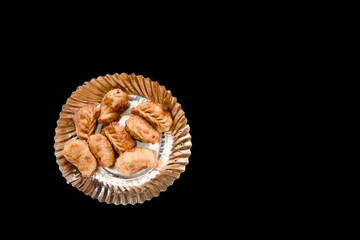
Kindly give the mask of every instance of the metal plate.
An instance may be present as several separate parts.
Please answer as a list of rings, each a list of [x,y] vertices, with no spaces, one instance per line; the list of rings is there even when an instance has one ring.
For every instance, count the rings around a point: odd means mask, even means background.
[[[190,156],[191,140],[190,130],[185,114],[176,98],[172,96],[170,92],[156,82],[142,76],[137,76],[134,74],[128,75],[124,73],[117,74],[102,76],[85,83],[81,86],[69,97],[60,114],[55,131],[55,144],[54,144],[56,160],[63,175],[67,182],[81,191],[95,199],[110,204],[124,204],[122,205],[141,203],[154,197],[159,196],[160,192],[164,191],[184,172]],[[145,101],[153,101],[162,104],[171,114],[174,121],[172,127],[169,132],[162,133],[160,141],[154,144],[136,141],[138,147],[145,147],[157,152],[158,158],[158,163],[156,167],[145,169],[133,175],[121,175],[113,167],[107,168],[98,167],[97,172],[89,177],[82,177],[80,173],[62,154],[63,147],[66,142],[77,137],[76,135],[74,123],[72,119],[75,111],[85,105],[90,104],[97,106],[107,92],[115,88],[120,88],[130,96],[130,107],[122,115],[119,121],[120,126],[124,126],[132,108]],[[100,132],[102,127],[99,123],[96,132]]]

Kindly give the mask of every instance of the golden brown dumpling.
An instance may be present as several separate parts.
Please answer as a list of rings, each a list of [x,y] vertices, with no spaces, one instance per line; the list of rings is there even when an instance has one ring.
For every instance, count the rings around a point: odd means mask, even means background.
[[[100,116],[98,120],[99,123],[103,125],[107,125],[111,122],[119,119],[120,115],[129,107],[129,103],[128,102],[129,98],[128,95],[121,90],[119,89],[113,89],[108,92],[103,98],[100,105]]]
[[[133,114],[139,115],[149,122],[155,129],[161,133],[161,132],[165,132],[170,130],[173,121],[169,112],[167,112],[163,106],[159,104],[154,102],[149,101],[140,104],[135,108],[132,109],[131,112]]]
[[[114,148],[115,152],[121,153],[127,150],[134,148],[136,145],[136,143],[132,138],[125,130],[124,128],[120,126],[118,122],[113,122],[103,128],[101,133],[105,135],[108,139]]]
[[[71,140],[69,141],[64,145],[63,154],[67,160],[77,167],[77,168],[84,177],[89,176],[95,171],[97,167],[97,163],[96,158],[91,154],[90,150],[86,141],[84,140],[76,139],[78,140]]]
[[[100,112],[100,110],[91,105],[86,105],[77,110],[74,115],[73,120],[75,124],[76,129],[76,133],[79,139],[88,139],[89,136],[95,131],[96,127],[96,121],[99,116]]]
[[[96,135],[92,135],[88,138],[88,142],[90,150],[97,159],[100,166],[104,167],[108,167],[114,164],[115,160],[115,156],[114,151],[110,143],[106,137],[104,135],[100,134],[94,134]]]
[[[133,149],[126,151],[119,156],[116,161],[115,165],[115,169],[121,174],[125,175],[129,175],[134,174],[140,171],[149,167],[155,167],[156,165],[156,160],[155,153],[151,150],[146,148],[138,147],[133,148]]]
[[[160,137],[160,133],[156,130],[145,120],[141,117],[136,115],[132,115],[126,120],[125,125],[125,129],[133,138],[142,142],[148,143],[149,142],[153,144],[157,142],[158,141]]]

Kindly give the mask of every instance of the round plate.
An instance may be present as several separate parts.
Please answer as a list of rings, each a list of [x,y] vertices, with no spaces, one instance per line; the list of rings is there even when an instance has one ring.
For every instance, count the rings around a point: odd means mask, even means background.
[[[190,155],[191,141],[190,129],[185,114],[176,98],[172,96],[170,91],[156,82],[142,76],[115,73],[112,75],[101,76],[86,83],[76,89],[67,100],[60,113],[60,117],[57,122],[54,148],[55,150],[56,161],[63,176],[67,182],[81,191],[95,199],[110,204],[122,205],[141,203],[154,197],[159,196],[160,192],[165,191],[185,170]],[[120,175],[113,167],[107,168],[103,168],[99,166],[95,174],[89,177],[82,177],[76,167],[66,160],[62,153],[63,148],[65,143],[71,139],[77,138],[74,123],[72,119],[75,111],[85,105],[90,104],[95,106],[99,105],[104,95],[113,88],[120,88],[130,96],[130,106],[128,110],[123,113],[119,121],[120,126],[124,126],[125,121],[130,115],[130,110],[138,104],[145,101],[153,101],[161,104],[171,113],[173,120],[173,124],[170,131],[162,133],[160,141],[154,144],[137,142],[137,147],[145,147],[157,152],[158,160],[157,167],[145,169],[133,175]],[[96,132],[100,132],[102,126],[98,124]]]

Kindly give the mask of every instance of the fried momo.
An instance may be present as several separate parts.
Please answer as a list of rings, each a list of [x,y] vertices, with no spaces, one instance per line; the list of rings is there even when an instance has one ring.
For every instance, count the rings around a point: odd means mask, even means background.
[[[129,98],[128,95],[121,90],[119,89],[113,89],[108,92],[103,98],[100,105],[100,116],[98,120],[99,123],[103,125],[107,125],[111,122],[119,119],[120,115],[129,107],[129,103],[128,102]]]
[[[118,122],[113,122],[108,125],[102,129],[101,133],[105,135],[108,139],[116,152],[121,153],[125,151],[133,148],[136,146],[136,142],[132,138],[125,130],[124,128],[120,126]]]
[[[141,117],[136,115],[132,115],[126,120],[125,125],[125,130],[135,139],[139,141],[147,143],[149,142],[153,144],[157,142],[159,142],[158,141],[160,137],[160,133],[156,130],[145,120]]]
[[[114,164],[115,160],[115,156],[114,151],[111,145],[111,144],[105,136],[101,134],[94,134],[96,135],[92,135],[88,138],[88,142],[90,150],[96,158],[97,159],[100,166],[104,167],[108,167]]]
[[[78,170],[79,170],[83,177],[89,176],[96,170],[97,166],[97,162],[95,157],[91,153],[87,143],[85,140],[81,140],[77,139],[78,140],[71,140],[67,142],[64,146],[63,152],[62,152],[66,159],[75,166],[76,166]]]
[[[75,124],[76,132],[78,138],[83,139],[88,139],[89,136],[95,131],[97,118],[99,117],[100,111],[100,110],[91,105],[86,105],[77,110],[74,115],[73,120]]]
[[[134,114],[138,115],[146,120],[159,132],[165,132],[170,130],[173,121],[169,112],[165,110],[163,106],[159,104],[154,102],[149,101],[140,104],[135,108],[131,109],[131,113]]]
[[[145,148],[140,147],[136,147],[132,149],[127,151],[126,151],[119,156],[116,161],[115,165],[115,169],[121,174],[125,175],[129,175],[134,174],[140,171],[149,167],[155,167],[156,165],[156,160],[155,155],[153,151]]]

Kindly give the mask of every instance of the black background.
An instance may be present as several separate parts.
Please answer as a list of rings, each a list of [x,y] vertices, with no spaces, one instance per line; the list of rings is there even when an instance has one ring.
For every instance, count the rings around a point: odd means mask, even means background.
[[[166,19],[160,15],[162,30],[158,33],[153,31],[157,24],[145,26],[155,37],[137,28],[123,29],[127,24],[116,18],[117,28],[106,31],[105,25],[91,26],[91,34],[82,38],[83,24],[76,24],[73,33],[61,23],[68,17],[63,13],[58,17],[59,27],[47,25],[47,18],[41,18],[40,23],[25,25],[28,19],[17,22],[25,29],[9,26],[18,35],[7,34],[5,38],[10,42],[3,47],[11,54],[3,57],[3,70],[2,89],[10,95],[2,95],[5,110],[2,118],[6,131],[6,148],[11,149],[10,156],[2,161],[3,172],[9,174],[3,187],[10,188],[10,194],[4,189],[4,200],[8,202],[10,219],[5,219],[16,226],[20,220],[27,225],[35,226],[32,230],[37,234],[50,226],[59,234],[105,232],[114,232],[116,237],[123,236],[129,226],[134,226],[132,234],[144,232],[153,236],[171,237],[184,235],[189,238],[192,229],[201,234],[217,231],[224,235],[229,232],[226,227],[236,231],[244,228],[244,222],[253,223],[256,229],[262,219],[271,224],[277,209],[272,205],[275,199],[278,205],[292,199],[273,197],[278,182],[273,183],[276,176],[273,165],[284,148],[276,142],[277,131],[287,118],[280,118],[274,109],[289,98],[279,98],[284,91],[291,96],[293,89],[286,86],[301,70],[285,72],[287,66],[293,66],[292,49],[295,45],[285,49],[286,54],[278,54],[279,47],[271,41],[272,36],[262,32],[256,26],[253,31],[261,34],[244,34],[242,27],[227,30],[228,24],[221,24],[216,20],[210,24],[203,17],[198,24],[183,26],[179,29],[165,26]],[[134,73],[149,77],[169,89],[181,104],[191,129],[192,141],[191,155],[186,170],[175,183],[159,196],[141,204],[122,206],[100,203],[67,184],[56,164],[53,145],[56,125],[62,105],[76,88],[92,78],[117,72]],[[164,228],[172,230],[171,235],[163,235]],[[38,25],[44,26],[39,35],[35,30]],[[105,15],[91,17],[96,22]],[[134,17],[146,22],[147,17]],[[180,22],[188,16],[181,14]],[[285,143],[290,139],[280,136]],[[278,79],[286,79],[285,83],[280,83]],[[193,31],[188,31],[188,26],[194,27]],[[123,9],[116,9],[119,15]],[[286,159],[292,160],[290,153]],[[213,31],[217,25],[219,31]],[[128,11],[136,13],[133,8]],[[225,14],[234,17],[239,15]],[[173,30],[172,34],[165,30]]]

